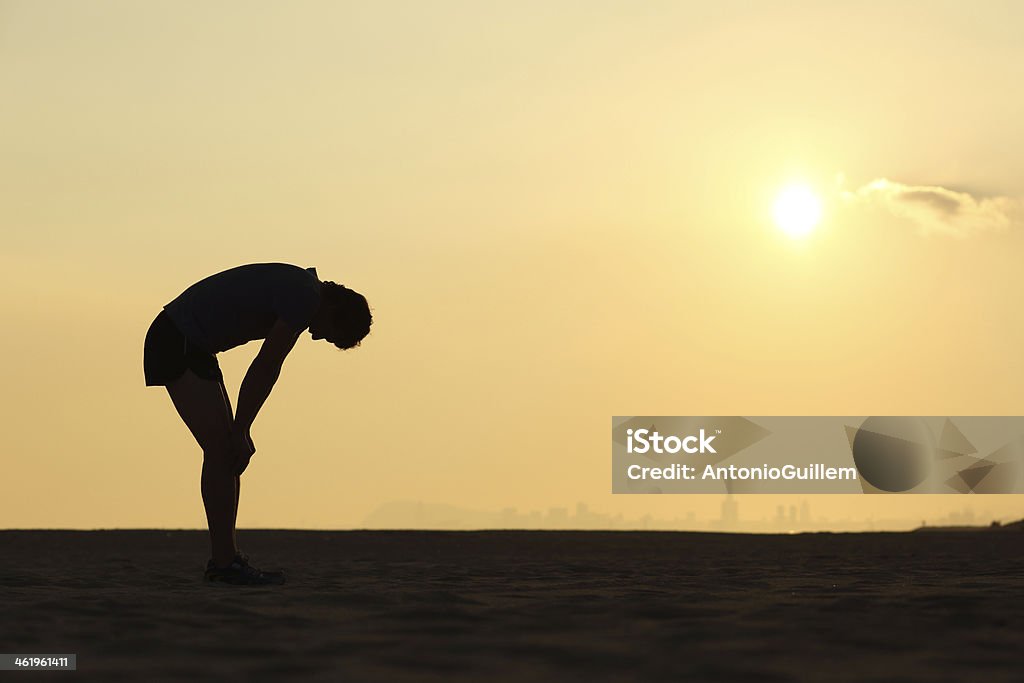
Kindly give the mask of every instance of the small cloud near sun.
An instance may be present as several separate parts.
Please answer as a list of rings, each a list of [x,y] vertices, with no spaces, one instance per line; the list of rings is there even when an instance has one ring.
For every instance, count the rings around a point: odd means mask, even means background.
[[[921,235],[942,234],[961,238],[981,233],[1004,231],[1020,222],[1022,206],[1021,200],[1003,196],[976,197],[966,192],[961,192],[937,186],[914,186],[879,178],[854,191],[840,191],[840,197],[850,205],[863,204],[874,206],[914,223]]]

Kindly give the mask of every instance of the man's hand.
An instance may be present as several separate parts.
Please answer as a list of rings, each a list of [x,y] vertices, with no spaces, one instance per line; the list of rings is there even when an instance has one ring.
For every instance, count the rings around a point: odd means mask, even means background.
[[[234,469],[234,476],[240,476],[248,466],[251,457],[255,454],[256,450],[248,430],[237,427],[234,427],[231,434],[231,443],[233,451],[236,455],[236,459]]]

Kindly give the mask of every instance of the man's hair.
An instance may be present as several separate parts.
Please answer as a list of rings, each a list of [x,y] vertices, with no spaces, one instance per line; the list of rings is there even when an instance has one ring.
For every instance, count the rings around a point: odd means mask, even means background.
[[[322,284],[322,290],[326,300],[333,307],[333,326],[337,336],[334,343],[340,349],[349,349],[358,346],[363,338],[369,333],[372,322],[372,315],[365,297],[357,292],[337,283],[325,280]]]

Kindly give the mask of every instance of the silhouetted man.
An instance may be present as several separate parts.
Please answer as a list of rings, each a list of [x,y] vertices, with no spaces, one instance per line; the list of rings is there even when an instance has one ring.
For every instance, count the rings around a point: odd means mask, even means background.
[[[163,308],[147,331],[144,353],[146,386],[166,386],[174,406],[203,451],[201,490],[210,532],[211,552],[205,575],[207,580],[247,585],[284,583],[283,572],[262,572],[249,564],[247,556],[239,550],[234,537],[241,477],[255,451],[249,429],[279,376],[284,359],[307,327],[314,340],[324,339],[340,349],[355,348],[368,333],[373,319],[364,296],[334,282],[319,280],[315,269],[280,263],[257,263],[229,269],[196,282]],[[241,383],[234,417],[216,354],[256,339],[265,339]]]

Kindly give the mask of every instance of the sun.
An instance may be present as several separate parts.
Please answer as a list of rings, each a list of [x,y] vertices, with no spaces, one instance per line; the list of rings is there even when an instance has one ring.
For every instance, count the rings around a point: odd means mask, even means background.
[[[775,222],[780,229],[792,238],[804,237],[811,233],[818,224],[822,213],[820,199],[805,185],[791,185],[781,191],[775,201],[773,213]]]

